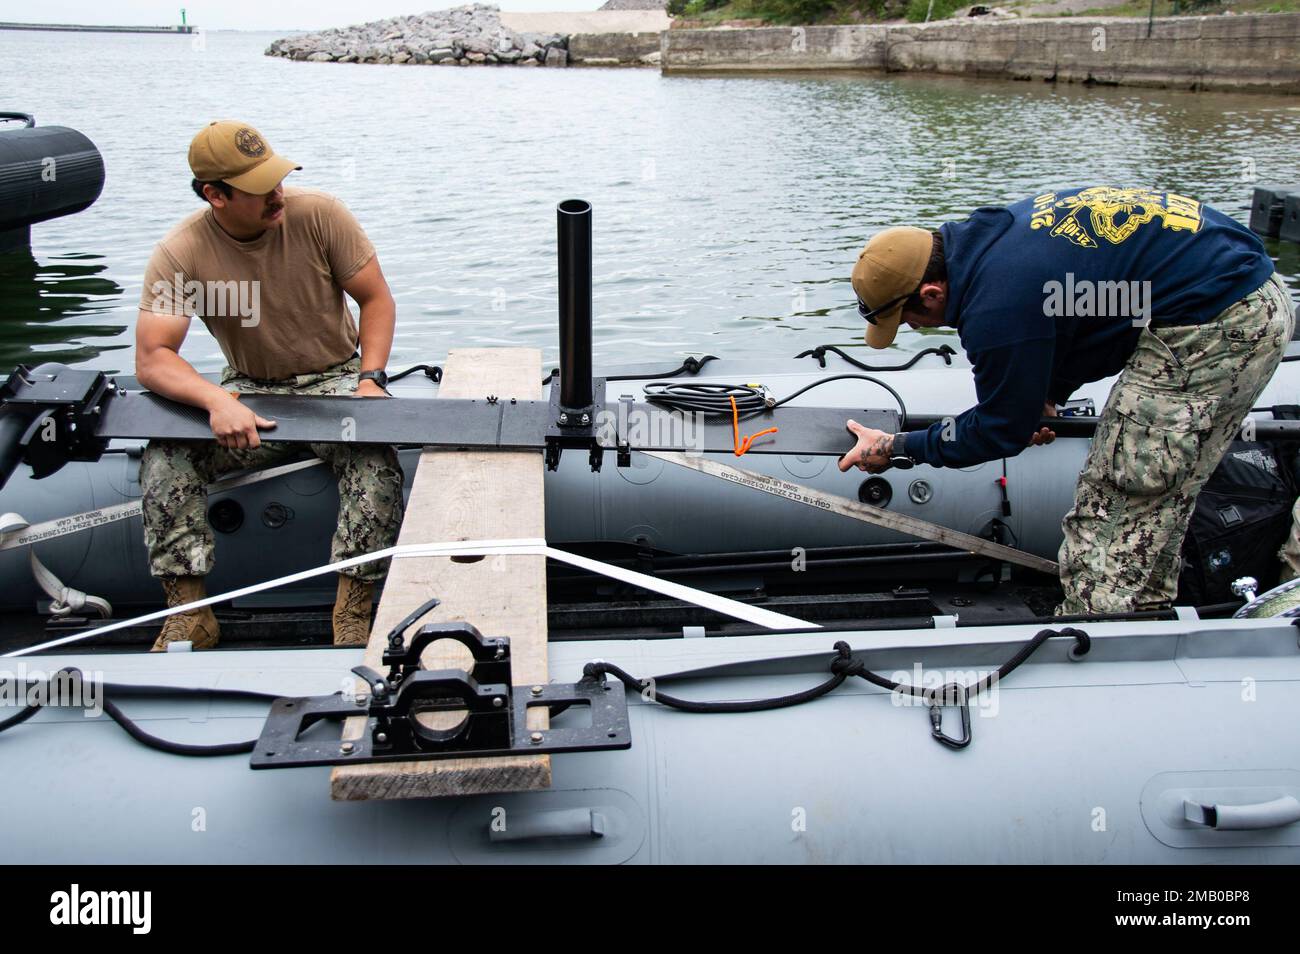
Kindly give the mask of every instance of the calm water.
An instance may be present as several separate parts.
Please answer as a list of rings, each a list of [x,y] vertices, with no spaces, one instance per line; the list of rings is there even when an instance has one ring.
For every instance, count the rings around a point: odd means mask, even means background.
[[[289,182],[326,189],[345,199],[372,237],[399,305],[399,325],[392,366],[442,358],[453,345],[533,345],[555,360],[554,205],[573,195],[595,206],[596,368],[672,366],[683,352],[776,360],[821,343],[861,340],[847,277],[858,249],[871,233],[889,224],[938,225],[983,204],[1013,200],[1050,187],[1096,182],[1151,185],[1194,195],[1244,219],[1251,189],[1247,159],[1260,181],[1296,181],[1300,106],[1286,98],[1072,87],[917,77],[846,76],[662,78],[656,71],[469,69],[293,63],[261,55],[273,35],[209,33],[201,50],[185,37],[0,32],[0,108],[36,112],[39,124],[78,127],[98,145],[108,166],[104,194],[88,212],[34,227],[32,255],[0,265],[0,366],[54,359],[124,371],[133,367],[132,334],[143,269],[154,242],[195,204],[185,154],[192,134],[210,118],[243,118],[306,168]],[[196,322],[183,353],[203,371],[223,364],[214,342]],[[1270,246],[1300,299],[1300,246]],[[904,332],[902,347],[915,346],[918,335]]]

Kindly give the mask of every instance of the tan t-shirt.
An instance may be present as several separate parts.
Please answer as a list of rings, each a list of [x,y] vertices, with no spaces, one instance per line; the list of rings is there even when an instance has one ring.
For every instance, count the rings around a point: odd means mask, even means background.
[[[338,199],[317,190],[286,188],[284,217],[279,226],[246,243],[234,240],[217,225],[209,205],[189,216],[167,234],[156,247],[146,268],[140,308],[166,316],[186,314],[201,318],[235,370],[254,379],[271,381],[322,370],[346,360],[358,349],[358,329],[341,287],[375,256],[374,249],[358,222]]]

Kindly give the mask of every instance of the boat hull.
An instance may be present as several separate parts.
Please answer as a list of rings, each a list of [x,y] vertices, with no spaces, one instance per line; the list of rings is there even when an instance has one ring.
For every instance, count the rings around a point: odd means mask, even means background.
[[[1295,863],[1300,861],[1300,824],[1259,831],[1213,831],[1178,821],[1187,798],[1242,805],[1300,793],[1293,729],[1300,717],[1300,659],[1290,621],[1211,621],[1088,625],[1094,648],[1081,662],[1067,659],[1068,640],[1053,640],[973,707],[973,743],[957,752],[931,740],[926,708],[898,705],[891,695],[856,679],[809,705],[761,713],[696,715],[669,710],[628,693],[633,747],[617,751],[552,756],[553,785],[545,791],[402,801],[331,802],[327,768],[252,771],[245,756],[187,759],[145,749],[106,719],[49,709],[0,737],[10,773],[22,768],[23,784],[10,786],[0,828],[10,860],[29,863],[144,862],[169,864],[354,863],[358,854],[400,863],[1023,863],[1156,864]],[[1034,634],[1035,628],[998,626],[974,629],[551,644],[552,678],[575,680],[587,659],[607,659],[668,686],[670,673],[697,672],[672,690],[693,699],[752,698],[791,692],[820,682],[835,639],[847,639],[870,667],[896,678],[969,676],[994,668]],[[5,662],[49,669],[71,664],[114,681],[251,688],[300,695],[334,691],[362,656],[356,649],[39,657]],[[261,723],[257,704],[174,700],[123,704],[147,731],[178,741],[214,742],[256,737]],[[500,842],[488,838],[491,825],[574,808],[601,814],[606,836]]]

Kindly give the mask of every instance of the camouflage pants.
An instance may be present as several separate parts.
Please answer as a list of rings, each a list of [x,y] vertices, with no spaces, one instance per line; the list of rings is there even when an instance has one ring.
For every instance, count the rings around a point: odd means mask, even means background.
[[[1293,506],[1292,515],[1292,522],[1288,538],[1278,553],[1278,558],[1281,565],[1279,584],[1284,583],[1296,578],[1300,573],[1300,497]]]
[[[1147,327],[1108,399],[1077,487],[1074,505],[1063,521],[1064,538],[1058,558],[1065,599],[1057,614],[1117,613],[1169,607],[1176,595],[1181,548],[1197,496],[1278,366],[1294,328],[1293,308],[1281,277],[1275,274],[1269,281],[1204,325]]]
[[[225,473],[247,469],[261,469],[295,459],[301,452],[297,445],[270,442],[253,449],[226,449],[214,442],[150,441],[143,454],[140,477],[145,535],[153,577],[204,576],[214,567],[214,536],[207,519],[207,485]],[[330,556],[331,563],[394,545],[401,523],[403,474],[395,449],[383,444],[309,444],[312,453],[330,466],[338,480],[339,510]],[[227,366],[222,375],[222,387],[243,393],[350,394],[356,387],[360,359],[355,358],[317,373],[304,374],[279,382],[261,382],[243,377]],[[387,559],[352,567],[344,573],[364,581],[378,581],[387,572]]]

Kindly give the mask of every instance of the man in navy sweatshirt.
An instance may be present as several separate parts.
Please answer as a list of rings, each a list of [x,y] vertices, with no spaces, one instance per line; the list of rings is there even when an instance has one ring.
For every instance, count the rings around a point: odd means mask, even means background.
[[[1234,220],[1190,197],[1148,190],[1093,187],[1049,192],[1007,206],[980,208],[965,221],[943,225],[936,233],[908,227],[887,229],[870,239],[853,270],[852,281],[871,347],[886,348],[904,320],[913,328],[954,326],[973,366],[978,403],[951,421],[894,436],[849,422],[859,442],[839,463],[878,473],[899,456],[933,466],[963,467],[1010,456],[1055,436],[1038,423],[1083,384],[1121,373],[1102,412],[1064,529],[1059,561],[1065,598],[1057,613],[1115,613],[1169,607],[1176,593],[1181,546],[1196,497],[1277,367],[1295,324],[1288,293],[1259,239]]]

